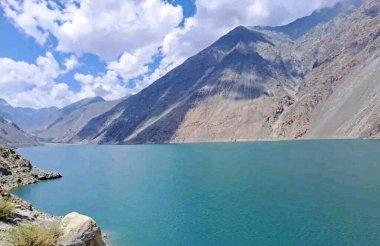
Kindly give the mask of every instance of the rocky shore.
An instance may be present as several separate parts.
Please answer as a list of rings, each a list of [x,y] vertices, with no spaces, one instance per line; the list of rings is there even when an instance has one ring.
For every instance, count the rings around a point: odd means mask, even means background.
[[[13,188],[35,183],[41,180],[57,179],[62,177],[59,173],[53,172],[46,172],[33,167],[30,162],[17,153],[15,150],[3,147],[0,147],[0,190],[1,200],[6,200],[11,202],[15,207],[14,213],[10,216],[0,219],[0,246],[8,246],[12,245],[9,236],[9,231],[20,226],[36,226],[46,228],[58,227],[61,232],[56,245],[63,246],[106,246],[101,231],[94,220],[89,217],[76,213],[71,213],[63,217],[52,216],[37,210],[29,203],[11,194],[9,191]]]

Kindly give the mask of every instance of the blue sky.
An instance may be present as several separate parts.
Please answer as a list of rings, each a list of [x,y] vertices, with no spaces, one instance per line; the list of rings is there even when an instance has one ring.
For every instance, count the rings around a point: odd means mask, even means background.
[[[108,100],[113,100],[129,94],[135,94],[178,65],[207,46],[237,25],[280,25],[310,13],[314,10],[332,4],[332,1],[320,0],[312,0],[307,3],[303,0],[290,0],[285,2],[277,0],[238,0],[234,1],[220,0],[148,0],[144,1],[130,0],[109,0],[100,2],[93,0],[46,1],[26,0],[20,1],[0,0],[0,96],[13,105],[35,107],[62,106],[87,97],[101,96]]]

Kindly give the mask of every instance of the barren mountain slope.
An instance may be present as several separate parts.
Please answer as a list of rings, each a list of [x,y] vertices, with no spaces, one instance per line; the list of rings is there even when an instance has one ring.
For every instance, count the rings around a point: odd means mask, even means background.
[[[277,28],[263,27],[238,27],[218,40],[208,48],[191,58],[139,93],[125,100],[106,113],[91,120],[71,141],[78,141],[103,143],[187,142],[200,141],[236,141],[260,139],[347,137],[365,137],[378,136],[379,122],[378,108],[379,100],[378,46],[379,38],[379,0],[368,0],[361,8],[353,7],[362,1],[351,0],[339,4],[330,10],[317,11],[310,16],[298,20],[286,26]]]
[[[282,137],[291,138],[344,138],[379,137],[380,125],[380,13],[380,0],[372,0],[366,2],[359,10],[352,14],[328,24],[319,27],[306,35],[298,41],[296,49],[303,63],[311,69],[306,75],[296,96],[298,100],[281,119],[277,133]]]
[[[277,110],[277,104],[285,100],[290,105],[300,79],[300,70],[299,65],[289,50],[292,41],[283,35],[276,33],[269,35],[241,26],[235,29],[220,39],[211,46],[172,71],[138,94],[127,99],[105,114],[92,120],[78,135],[80,140],[92,140],[109,143],[130,142],[203,141],[233,139],[243,140],[260,137],[267,137],[269,133],[267,119],[271,114]]]

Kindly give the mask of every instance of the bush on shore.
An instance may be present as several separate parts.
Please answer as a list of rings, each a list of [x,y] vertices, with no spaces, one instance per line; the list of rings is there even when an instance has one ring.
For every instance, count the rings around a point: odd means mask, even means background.
[[[13,203],[7,200],[0,198],[0,219],[6,218],[14,214],[15,210],[15,207]]]
[[[61,233],[57,226],[49,229],[48,229],[37,226],[19,226],[9,232],[9,236],[10,240],[14,246],[55,246]]]

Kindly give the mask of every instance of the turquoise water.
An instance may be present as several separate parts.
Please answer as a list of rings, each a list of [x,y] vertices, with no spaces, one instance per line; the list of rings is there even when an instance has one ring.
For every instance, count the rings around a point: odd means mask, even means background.
[[[21,149],[21,153],[31,160],[33,164],[43,169],[60,171],[63,176],[60,180],[44,182],[19,189],[13,192],[31,202],[35,206],[52,214],[61,215],[74,211],[89,215],[99,223],[104,231],[110,235],[114,245],[380,245],[380,141],[345,141],[314,141],[167,145],[107,146],[78,146],[40,147]]]

